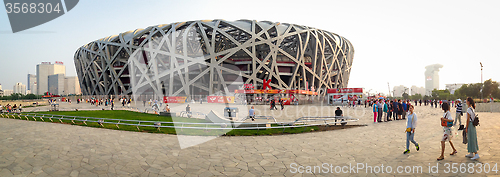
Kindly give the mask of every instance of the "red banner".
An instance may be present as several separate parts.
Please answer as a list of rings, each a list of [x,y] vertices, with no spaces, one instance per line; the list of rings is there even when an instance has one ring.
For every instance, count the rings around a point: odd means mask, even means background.
[[[235,97],[233,96],[207,96],[207,99],[208,103],[235,103]]]
[[[302,90],[235,90],[235,93],[253,94],[276,94],[280,93],[287,94],[296,94],[313,95],[318,95],[318,93],[317,92]]]
[[[291,103],[291,99],[289,98],[281,98],[281,100],[282,100],[284,105],[290,105]]]
[[[363,88],[339,88],[337,89],[327,89],[327,93],[357,93],[362,94],[363,92]]]
[[[177,96],[164,96],[163,102],[166,103],[185,103],[187,97]]]

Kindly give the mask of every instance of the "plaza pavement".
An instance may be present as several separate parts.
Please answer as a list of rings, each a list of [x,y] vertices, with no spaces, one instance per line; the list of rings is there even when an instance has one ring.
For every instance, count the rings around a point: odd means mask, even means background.
[[[356,176],[468,176],[470,173],[444,174],[445,163],[475,163],[489,163],[491,167],[500,161],[500,145],[498,141],[500,136],[500,113],[479,113],[481,124],[477,130],[481,159],[474,161],[464,157],[467,152],[466,145],[461,143],[461,135],[452,139],[459,154],[450,157],[451,147],[446,143],[445,159],[438,162],[442,132],[439,119],[443,114],[439,109],[417,106],[418,122],[415,138],[422,148],[417,152],[412,145],[408,155],[401,154],[405,149],[405,121],[396,121],[381,123],[374,123],[370,108],[357,108],[365,110],[366,114],[362,115],[358,112],[350,111],[351,116],[361,119],[357,124],[367,124],[362,127],[330,131],[288,135],[239,137],[220,137],[204,143],[181,150],[175,135],[141,133],[59,124],[0,118],[0,176],[208,176]],[[342,167],[350,164],[354,167],[359,163],[374,167],[382,165],[391,167],[393,173],[366,173],[365,169],[344,173],[292,173],[297,166],[291,167],[292,164],[307,166],[320,166],[324,163]],[[395,174],[397,166],[422,166],[422,173]],[[429,165],[439,165],[439,174],[428,173]],[[474,176],[493,176],[499,173],[475,173]],[[276,118],[282,120],[293,120],[296,118]],[[334,109],[325,106],[317,109]],[[304,112],[304,109],[295,109],[296,112]],[[352,108],[342,108],[346,112]],[[292,111],[293,106],[286,106]],[[266,106],[258,109],[266,110]]]

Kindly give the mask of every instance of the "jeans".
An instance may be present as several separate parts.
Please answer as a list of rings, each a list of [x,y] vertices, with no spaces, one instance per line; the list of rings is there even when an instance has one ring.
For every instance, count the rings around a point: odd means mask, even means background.
[[[416,133],[407,132],[406,135],[407,136],[406,143],[406,149],[409,150],[409,146],[410,140],[414,145],[418,146],[418,144],[415,140],[414,142],[414,134]]]
[[[383,111],[382,113],[382,108],[378,108],[378,114],[377,121],[380,121],[378,122],[382,121]]]

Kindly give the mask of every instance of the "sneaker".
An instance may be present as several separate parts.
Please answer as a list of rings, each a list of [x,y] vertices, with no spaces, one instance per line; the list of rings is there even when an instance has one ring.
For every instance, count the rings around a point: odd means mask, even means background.
[[[408,149],[404,151],[404,154],[406,154],[410,153],[410,149],[409,151]]]
[[[465,157],[470,158],[474,157],[474,154],[472,153],[465,155]]]
[[[475,154],[475,156],[470,159],[472,160],[476,160],[480,158],[481,157],[477,154]]]
[[[419,151],[419,145],[417,143],[415,146],[417,151]]]

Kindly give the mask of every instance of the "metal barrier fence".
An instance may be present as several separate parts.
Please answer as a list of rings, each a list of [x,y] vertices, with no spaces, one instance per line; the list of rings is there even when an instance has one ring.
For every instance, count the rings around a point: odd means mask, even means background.
[[[52,122],[57,121],[63,124],[63,120],[70,121],[74,124],[77,124],[74,122],[83,122],[86,126],[88,122],[96,123],[102,127],[106,124],[114,125],[119,129],[121,125],[135,126],[140,131],[140,127],[153,127],[158,129],[163,128],[189,129],[212,130],[230,130],[237,129],[246,130],[273,129],[278,128],[282,129],[289,128],[305,127],[327,125],[341,123],[355,122],[359,120],[354,118],[346,117],[302,117],[293,122],[273,122],[261,123],[253,122],[245,123],[247,122],[237,123],[233,122],[221,123],[205,123],[183,122],[165,122],[157,121],[135,120],[100,118],[75,116],[57,115],[47,114],[25,113],[1,113],[0,116],[4,118],[23,119],[29,120],[32,119],[36,122],[38,118],[41,121],[45,121],[46,118]],[[313,119],[317,122],[323,122],[310,124],[306,122],[315,122],[311,120]],[[277,126],[270,126],[272,125],[279,125]],[[227,125],[233,125],[230,127]]]

